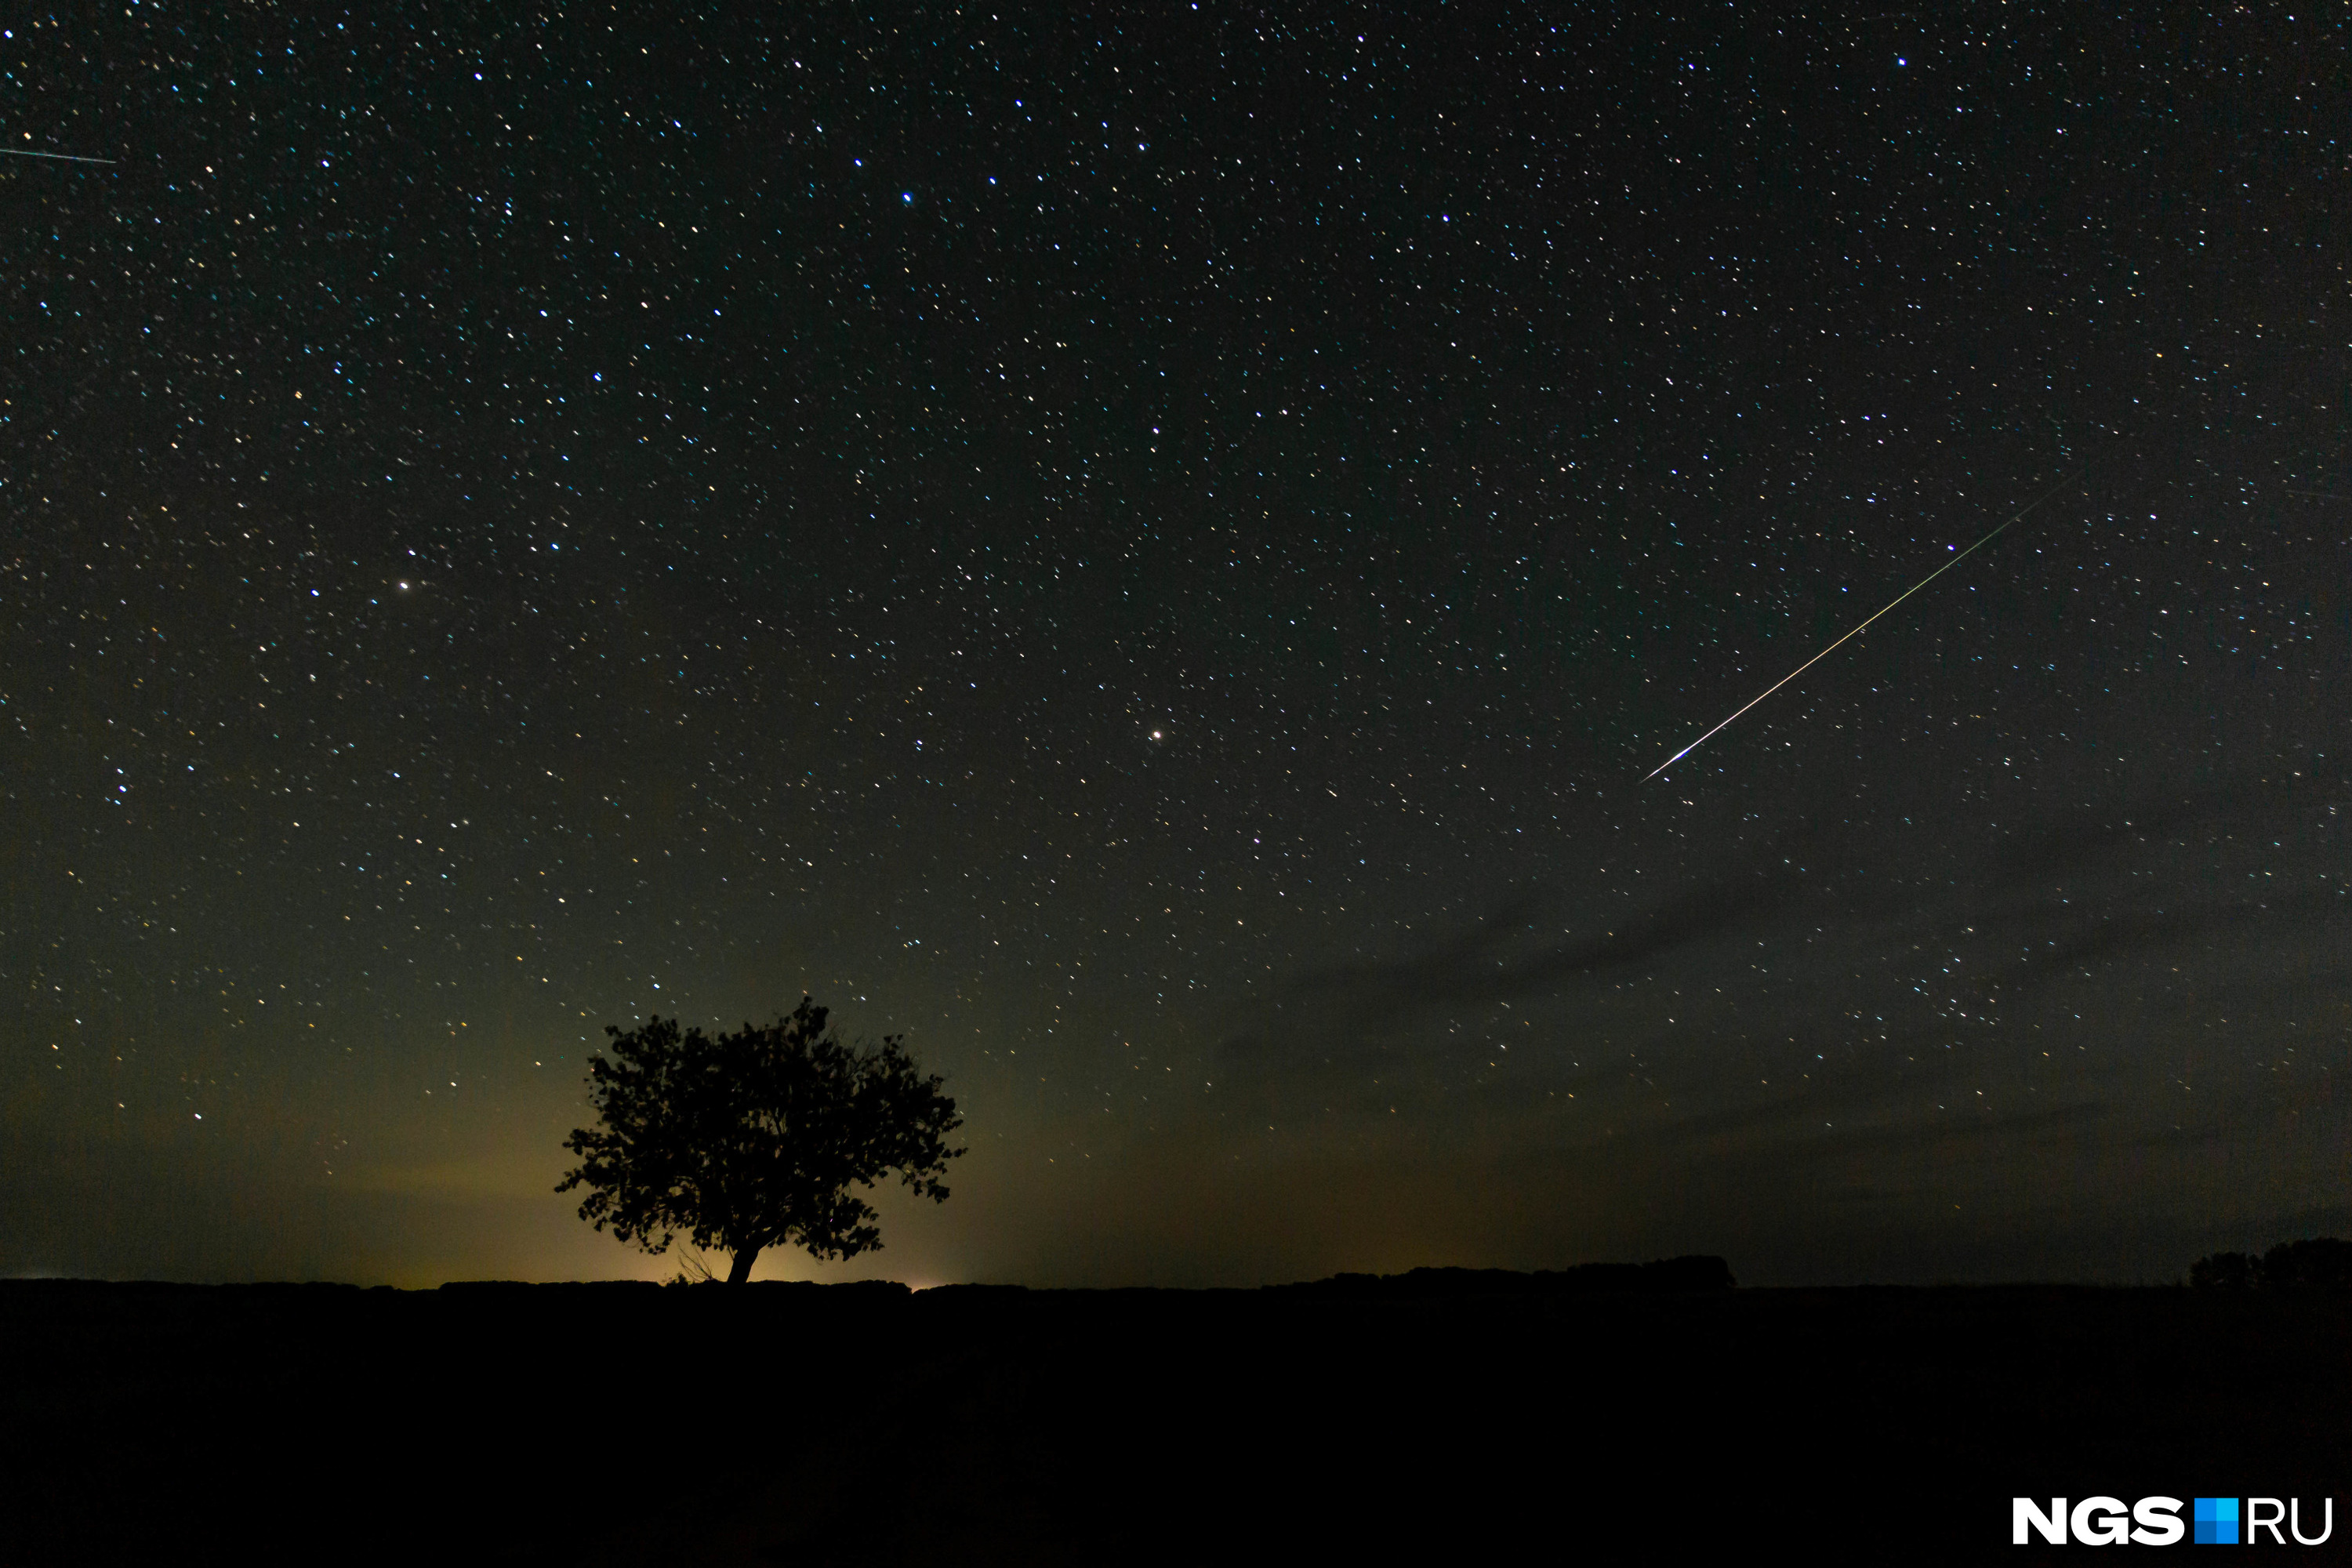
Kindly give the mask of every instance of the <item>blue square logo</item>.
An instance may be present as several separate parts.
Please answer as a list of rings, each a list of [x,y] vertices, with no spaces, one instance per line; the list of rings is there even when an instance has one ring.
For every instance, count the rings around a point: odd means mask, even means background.
[[[2240,1544],[2239,1523],[2239,1500],[2235,1498],[2200,1498],[2193,1499],[2193,1542],[2198,1543]]]

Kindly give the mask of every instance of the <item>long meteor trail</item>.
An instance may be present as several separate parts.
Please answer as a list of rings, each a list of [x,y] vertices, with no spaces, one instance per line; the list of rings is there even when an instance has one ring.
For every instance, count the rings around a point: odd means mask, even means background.
[[[113,164],[116,160],[7,148],[0,148],[0,152],[9,155],[101,164]]]
[[[1645,775],[1645,783],[1658,776],[1849,640],[2033,510],[2088,470],[2080,468],[2063,477],[1973,543],[1952,557],[1880,609],[1819,652]]]

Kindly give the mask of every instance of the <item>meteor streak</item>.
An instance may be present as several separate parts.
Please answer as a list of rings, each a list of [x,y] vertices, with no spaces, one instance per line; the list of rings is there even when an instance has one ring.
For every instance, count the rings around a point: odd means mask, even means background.
[[[1880,618],[2033,510],[2087,470],[2080,468],[2063,478],[1973,543],[1952,557],[1880,609],[1819,652],[1654,769],[1643,782],[1653,780],[1696,750],[1705,742]]]
[[[10,155],[102,164],[113,164],[115,160],[6,148],[0,148],[0,152]]]

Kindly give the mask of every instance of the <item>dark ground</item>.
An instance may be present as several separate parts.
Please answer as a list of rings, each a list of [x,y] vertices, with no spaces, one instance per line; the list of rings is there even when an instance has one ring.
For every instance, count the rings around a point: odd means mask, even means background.
[[[197,1287],[23,1281],[0,1283],[0,1329],[12,1373],[0,1393],[0,1559],[11,1563],[336,1562],[1020,1563],[1369,1559],[1481,1562],[1536,1548],[1549,1559],[1672,1561],[1790,1551],[1814,1562],[2032,1559],[2007,1543],[2011,1495],[2336,1495],[2337,1537],[2310,1558],[2346,1554],[2345,1490],[2352,1471],[2352,1297],[2335,1293],[2043,1288],[1537,1294],[1512,1290],[1088,1292],[950,1288],[909,1297],[892,1287],[469,1286],[412,1293],[326,1286]]]

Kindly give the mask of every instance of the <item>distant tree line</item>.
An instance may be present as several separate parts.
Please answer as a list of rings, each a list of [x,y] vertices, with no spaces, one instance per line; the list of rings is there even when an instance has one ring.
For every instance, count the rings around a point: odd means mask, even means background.
[[[1612,1293],[1677,1293],[1735,1289],[1737,1281],[1726,1259],[1711,1255],[1692,1255],[1639,1264],[1588,1263],[1559,1270],[1518,1271],[1454,1267],[1420,1267],[1400,1275],[1380,1276],[1345,1272],[1318,1281],[1267,1289],[1360,1296],[1406,1297]]]
[[[2190,1284],[2199,1288],[2242,1289],[2263,1288],[2352,1288],[2352,1243],[2329,1237],[2279,1243],[2259,1256],[2238,1252],[2217,1253],[2200,1259],[2190,1268]]]

